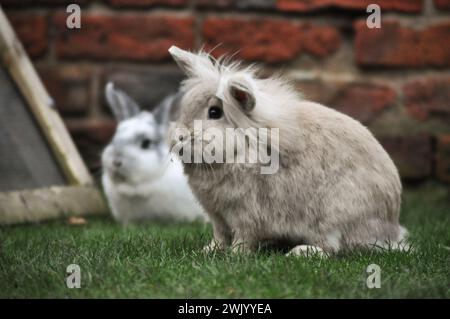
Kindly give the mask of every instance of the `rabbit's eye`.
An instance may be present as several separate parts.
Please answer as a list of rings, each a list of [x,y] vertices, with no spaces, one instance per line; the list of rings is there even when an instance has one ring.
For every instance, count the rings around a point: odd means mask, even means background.
[[[221,108],[217,106],[211,106],[208,111],[208,115],[209,119],[218,119],[222,118],[223,114],[223,112]]]
[[[141,144],[141,148],[144,149],[148,149],[151,145],[151,141],[149,139],[145,139],[143,140],[142,140]]]

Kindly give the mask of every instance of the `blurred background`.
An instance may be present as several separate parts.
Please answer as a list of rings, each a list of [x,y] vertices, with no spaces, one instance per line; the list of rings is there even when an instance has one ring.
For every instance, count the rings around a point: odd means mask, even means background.
[[[112,136],[116,124],[105,104],[103,92],[106,81],[113,81],[146,108],[151,109],[167,94],[175,92],[182,76],[166,50],[173,44],[185,49],[213,48],[220,44],[214,51],[215,55],[227,53],[250,62],[262,62],[268,74],[278,70],[291,78],[306,98],[335,108],[363,122],[378,138],[393,158],[405,182],[436,180],[450,184],[450,0],[230,0],[100,0],[96,1],[34,0],[0,0],[2,5],[42,78],[88,166],[98,178],[100,170],[100,153]],[[66,24],[66,5],[77,2],[81,7],[81,29],[67,29]],[[381,8],[381,29],[368,29],[366,6],[376,2]]]

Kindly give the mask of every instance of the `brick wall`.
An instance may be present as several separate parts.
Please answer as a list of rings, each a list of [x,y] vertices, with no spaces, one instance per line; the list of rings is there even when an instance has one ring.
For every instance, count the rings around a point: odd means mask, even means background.
[[[280,71],[295,80],[299,88],[307,98],[329,105],[360,120],[373,131],[394,159],[405,181],[435,179],[450,183],[450,0],[232,0],[100,0],[96,1],[34,0],[0,0],[55,101],[84,157],[95,172],[99,166],[99,153],[114,131],[115,124],[105,106],[102,91],[106,81],[113,80],[143,105],[150,108],[166,94],[175,90],[182,76],[168,55],[167,48],[173,44],[190,50],[204,46],[208,49],[221,43],[214,53],[234,53],[243,60],[263,62],[268,72]],[[82,6],[82,30],[68,30],[65,26],[65,4],[77,2]],[[378,3],[382,10],[382,29],[368,29],[365,22],[368,3]]]

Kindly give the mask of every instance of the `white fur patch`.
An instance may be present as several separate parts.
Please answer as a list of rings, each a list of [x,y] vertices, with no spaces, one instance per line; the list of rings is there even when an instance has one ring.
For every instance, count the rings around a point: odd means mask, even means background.
[[[285,256],[299,256],[310,257],[314,256],[323,257],[327,257],[327,254],[324,252],[322,248],[316,246],[308,245],[300,245],[295,247]]]
[[[340,242],[342,234],[341,233],[339,230],[335,230],[327,235],[326,237],[327,243],[334,251],[338,251],[340,248]]]

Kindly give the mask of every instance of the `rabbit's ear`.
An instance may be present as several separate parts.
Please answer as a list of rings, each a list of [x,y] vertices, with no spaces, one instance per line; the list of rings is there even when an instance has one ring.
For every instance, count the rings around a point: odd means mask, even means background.
[[[201,57],[188,51],[183,50],[175,46],[171,46],[168,51],[171,55],[177,64],[180,68],[186,75],[190,77],[194,74],[195,70],[195,67],[197,63]]]
[[[229,92],[232,97],[235,101],[245,113],[252,111],[255,106],[256,102],[255,97],[252,91],[251,87],[248,82],[242,79],[236,79],[238,80],[233,80],[229,82]]]
[[[153,112],[152,113],[156,121],[159,125],[164,126],[168,125],[169,120],[170,118],[170,114],[176,95],[170,95],[165,98],[155,107]]]
[[[108,105],[112,111],[117,121],[122,121],[126,119],[130,118],[136,115],[140,112],[140,108],[136,102],[124,92],[120,90],[115,88],[113,82],[108,82],[105,88],[105,94],[106,100]]]

